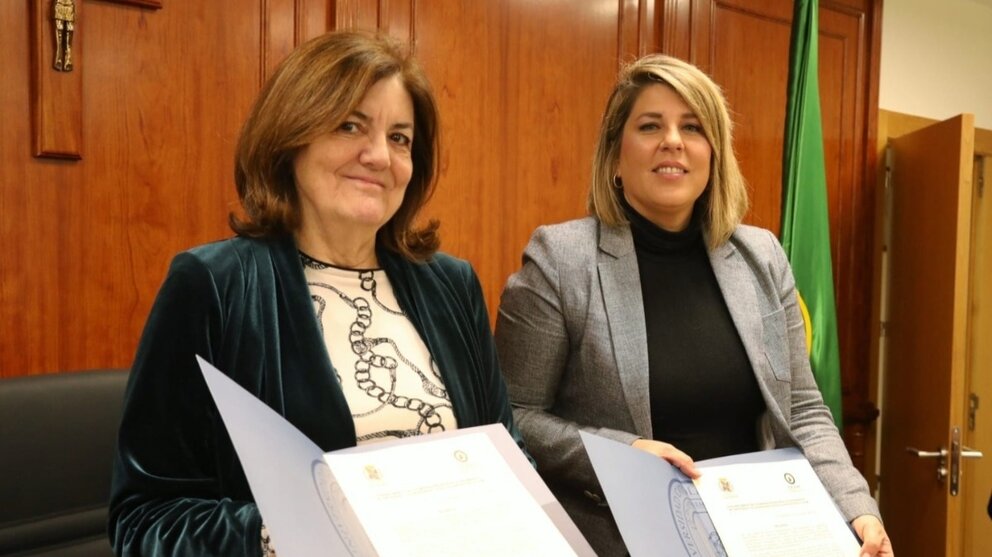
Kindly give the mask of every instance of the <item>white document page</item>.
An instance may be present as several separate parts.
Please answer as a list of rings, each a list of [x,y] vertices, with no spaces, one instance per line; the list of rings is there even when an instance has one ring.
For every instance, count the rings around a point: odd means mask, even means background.
[[[253,494],[280,557],[371,556],[377,555],[339,482],[335,481],[321,449],[277,413],[202,358],[197,357],[201,370],[243,466]],[[514,552],[505,555],[575,555],[594,557],[594,552],[502,425],[493,424],[338,450],[327,454],[372,459],[384,470],[402,462],[385,465],[378,462],[397,454],[400,459],[410,458],[424,465],[435,451],[428,449],[423,453],[380,453],[398,447],[431,447],[437,442],[457,443],[461,437],[481,436],[484,448],[479,452],[471,442],[462,449],[482,474],[479,464],[488,465],[500,475],[493,502],[481,503],[482,497],[492,495],[484,490],[478,491],[479,499],[468,498],[466,508],[449,512],[467,524],[457,526],[472,543],[463,547],[448,548],[431,555],[488,555],[479,545],[499,536],[535,544],[532,552]],[[501,528],[522,528],[512,519],[499,514],[522,516],[526,527],[519,532]],[[571,545],[567,551],[555,552],[563,535]],[[383,557],[412,554],[405,547],[398,551],[380,553]],[[393,512],[404,520],[391,526],[404,529],[408,516]],[[529,513],[535,506],[542,516],[533,520]],[[451,509],[456,502],[441,498],[440,503]],[[380,514],[376,527],[389,529]],[[485,533],[485,538],[469,532],[469,527]],[[532,536],[546,536],[556,539],[534,541]],[[504,482],[516,483],[514,488],[505,488]],[[552,532],[543,529],[545,524],[552,524]]]
[[[807,460],[799,454],[794,458],[776,461],[708,465],[699,462],[701,477],[693,481],[728,555],[735,557],[782,557],[800,555],[807,557],[858,557],[860,548],[852,532]]]
[[[401,445],[360,453],[328,453],[325,460],[379,555],[394,555],[436,557],[443,556],[572,556],[576,554],[548,516],[523,486],[486,435],[479,433],[443,438],[427,443]]]

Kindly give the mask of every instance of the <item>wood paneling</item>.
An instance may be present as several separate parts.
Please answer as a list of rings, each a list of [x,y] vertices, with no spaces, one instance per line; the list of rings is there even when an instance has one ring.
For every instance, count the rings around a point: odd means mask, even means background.
[[[381,15],[379,19],[379,27],[381,31],[385,32],[391,36],[404,41],[415,41],[414,29],[414,0],[380,0],[381,8]]]
[[[445,2],[445,10],[416,10],[415,28],[417,52],[432,80],[441,105],[443,142],[442,167],[438,191],[427,212],[442,221],[442,249],[472,261],[481,278],[492,317],[507,277],[519,268],[522,250],[536,226],[583,216],[599,119],[618,67],[621,2],[578,3],[519,0],[480,2]]]
[[[819,72],[834,273],[840,338],[842,380],[847,440],[857,463],[863,468],[865,425],[875,418],[874,406],[869,402],[869,368],[871,288],[871,242],[874,214],[874,175],[875,151],[865,146],[874,144],[874,114],[877,103],[878,22],[881,3],[875,0],[820,1]],[[667,0],[661,20],[665,34],[660,43],[673,54],[688,54],[690,60],[707,70],[724,89],[736,124],[735,143],[740,162],[751,189],[753,207],[746,221],[778,232],[780,224],[781,167],[788,70],[789,45],[793,2],[786,0]]]
[[[260,66],[259,73],[259,88],[272,74],[278,65],[294,48],[298,41],[297,30],[296,7],[300,0],[261,0],[262,4],[259,32],[260,32],[259,57]]]
[[[326,32],[330,27],[333,16],[333,5],[328,3],[334,0],[261,0],[260,86],[270,76],[281,61],[299,44]]]
[[[72,179],[76,163],[34,159],[33,154],[29,85],[30,71],[29,11],[27,2],[0,2],[0,19],[6,31],[0,34],[0,70],[4,82],[0,89],[0,222],[0,334],[0,373],[11,375],[58,369],[59,336],[56,329],[63,307],[58,286],[59,247],[56,240],[59,234],[60,214],[57,192],[64,188],[79,187],[79,181]]]
[[[663,5],[657,17],[657,39],[661,52],[687,60],[692,59],[690,49],[693,38],[692,14],[693,6],[692,0],[663,0]]]
[[[389,0],[338,0],[334,2],[335,8],[331,29],[360,29],[373,30],[379,28],[379,4]],[[415,0],[407,0],[411,2]]]
[[[619,51],[622,63],[631,61],[644,54],[658,51],[655,2],[640,0],[620,0],[620,26]]]
[[[157,11],[105,2],[86,2],[86,54],[82,63],[84,160],[72,163],[32,159],[30,146],[28,6],[26,2],[0,2],[0,18],[8,31],[0,35],[0,73],[6,77],[0,93],[0,271],[0,376],[101,367],[128,367],[149,308],[173,254],[189,246],[227,236],[226,215],[234,199],[232,156],[235,138],[259,83],[261,11],[260,2],[244,2],[234,11],[218,3],[174,1]]]

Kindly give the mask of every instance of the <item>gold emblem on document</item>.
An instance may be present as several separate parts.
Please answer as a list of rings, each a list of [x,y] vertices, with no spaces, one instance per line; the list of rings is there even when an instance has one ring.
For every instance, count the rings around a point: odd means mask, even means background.
[[[733,487],[730,481],[724,477],[719,478],[719,483],[721,491],[727,493],[733,493]]]
[[[375,466],[371,464],[367,464],[364,468],[364,472],[367,478],[372,481],[381,481],[381,474],[379,470]]]

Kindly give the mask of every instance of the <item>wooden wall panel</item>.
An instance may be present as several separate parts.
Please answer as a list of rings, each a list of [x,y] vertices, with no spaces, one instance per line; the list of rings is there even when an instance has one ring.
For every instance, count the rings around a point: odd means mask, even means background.
[[[260,86],[274,71],[280,62],[299,44],[326,32],[332,24],[335,5],[347,3],[333,0],[260,0],[260,34]]]
[[[692,12],[694,7],[698,6],[698,2],[694,4],[692,0],[658,0],[663,5],[657,10],[656,23],[657,43],[661,52],[687,60],[692,59],[690,49],[693,41]]]
[[[494,2],[451,1],[446,3],[443,10],[417,10],[414,22],[416,52],[430,77],[440,106],[442,147],[438,187],[427,211],[429,217],[441,220],[442,249],[471,261],[479,274],[492,314],[498,291],[496,274],[501,268],[501,228],[516,237],[513,228],[501,226],[509,205],[513,204],[517,188],[508,182],[507,110],[504,84],[507,78],[501,45],[507,19],[507,9]]]
[[[621,2],[599,4],[518,0],[479,2],[446,2],[441,10],[416,9],[414,24],[417,53],[432,80],[441,105],[443,142],[442,169],[437,193],[428,210],[429,215],[442,220],[442,249],[471,261],[479,273],[493,318],[506,277],[519,268],[522,250],[535,227],[584,215],[591,162],[599,120],[618,66]]]
[[[89,277],[82,281],[68,281],[62,286],[69,299],[84,302],[64,317],[65,360],[87,368],[112,360],[125,367],[171,255],[195,244],[229,235],[225,215],[234,199],[232,156],[235,138],[258,84],[259,8],[244,2],[244,12],[224,11],[212,3],[176,2],[157,13],[98,3],[88,6],[89,58],[84,81],[87,144],[101,147],[100,156],[88,158],[82,170],[83,186],[63,195],[72,216],[60,226],[66,248],[79,239],[86,239],[65,262],[69,277]]]
[[[334,11],[331,28],[336,29],[360,29],[373,30],[379,28],[380,12],[380,3],[388,0],[334,0]]]
[[[332,28],[335,0],[296,0],[295,12],[296,22],[296,32],[297,44],[325,33],[328,29]]]
[[[635,0],[620,0],[620,11],[618,15],[620,22],[619,53],[623,62],[631,61],[642,55],[659,51],[657,29],[658,25],[657,21],[655,1]]]
[[[65,304],[61,298],[58,268],[61,251],[57,241],[61,219],[64,215],[58,195],[67,188],[78,187],[80,182],[72,178],[77,163],[33,158],[33,149],[29,87],[30,69],[29,11],[27,2],[0,2],[0,23],[6,31],[0,34],[0,74],[4,82],[0,89],[0,375],[13,375],[58,369],[59,337],[57,333],[58,321]]]
[[[230,10],[219,3],[174,1],[157,10],[105,2],[86,3],[85,50],[78,66],[83,83],[84,160],[69,163],[31,158],[28,100],[27,2],[0,2],[0,18],[8,32],[0,35],[3,85],[0,92],[0,294],[0,376],[129,365],[150,305],[173,254],[190,246],[229,235],[225,216],[236,197],[233,186],[233,150],[235,138],[260,81],[261,2],[242,2],[240,10]]]
[[[859,465],[863,465],[865,427],[877,415],[868,397],[872,268],[871,247],[874,213],[874,151],[865,147],[874,144],[874,117],[877,95],[878,22],[880,1],[872,0],[820,1],[820,86],[834,272],[838,314],[847,441]],[[689,53],[689,59],[707,70],[724,88],[736,122],[736,148],[751,189],[753,208],[746,221],[778,232],[781,209],[781,163],[788,69],[789,44],[793,3],[788,0],[693,0],[689,2],[668,0],[661,20],[666,36],[660,37],[661,44],[675,53]]]
[[[260,53],[259,87],[273,73],[280,62],[294,49],[299,39],[297,35],[298,28],[297,7],[299,0],[261,0],[262,4],[259,32],[261,36],[259,45]]]
[[[381,14],[379,18],[379,26],[380,30],[400,40],[407,41],[415,41],[414,14],[414,0],[380,0],[380,6]]]

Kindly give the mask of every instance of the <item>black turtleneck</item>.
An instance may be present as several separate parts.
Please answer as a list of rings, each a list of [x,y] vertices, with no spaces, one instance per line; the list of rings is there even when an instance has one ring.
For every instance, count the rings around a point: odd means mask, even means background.
[[[624,200],[623,204],[630,222],[638,262],[647,331],[652,422],[655,439],[673,444],[696,461],[758,450],[757,422],[765,407],[756,379],[710,264],[697,209],[686,230],[674,233],[660,228],[639,214]]]

